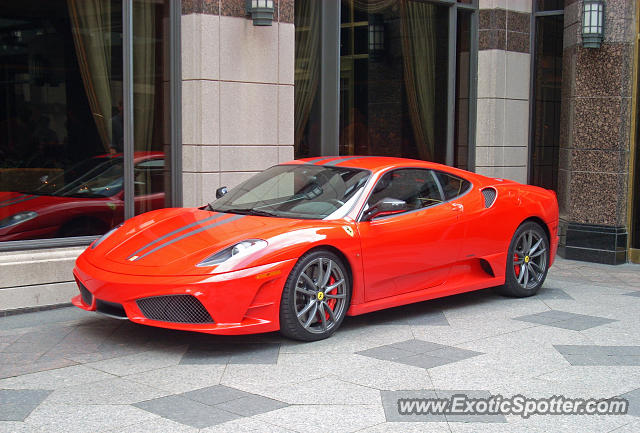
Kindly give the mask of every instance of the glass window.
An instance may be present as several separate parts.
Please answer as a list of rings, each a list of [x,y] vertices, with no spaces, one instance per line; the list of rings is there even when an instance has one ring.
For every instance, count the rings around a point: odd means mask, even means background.
[[[294,111],[294,133],[295,153],[297,158],[320,154],[320,88],[321,36],[321,1],[311,0],[299,0],[294,3],[295,11],[295,77],[294,96],[295,100]],[[346,40],[344,35],[342,41]]]
[[[434,176],[433,171],[422,169],[399,169],[388,172],[379,179],[372,193],[367,202],[367,208],[374,205],[383,199],[389,198],[401,200],[407,203],[409,210],[413,210],[431,206],[442,202],[443,200],[440,188]]]
[[[532,108],[533,112],[533,134],[531,160],[530,183],[544,188],[556,190],[558,183],[558,171],[562,77],[563,31],[564,19],[563,15],[536,17],[536,28],[534,60],[534,99]]]
[[[132,16],[133,24],[134,150],[134,160],[136,164],[134,175],[135,213],[139,214],[160,208],[171,206],[170,185],[171,130],[166,120],[170,118],[169,95],[169,44],[164,41],[169,41],[169,0],[135,0],[133,4]]]
[[[102,234],[124,219],[123,162],[124,136],[123,101],[123,8],[121,0],[47,0],[49,1],[3,2],[0,30],[0,72],[2,76],[0,83],[0,242]],[[133,0],[134,139],[135,163],[141,168],[147,160],[154,158],[154,168],[136,170],[135,196],[137,213],[169,205],[170,171],[168,167],[170,143],[169,107],[168,40],[169,0]]]
[[[475,12],[464,10],[456,5],[417,0],[387,0],[383,1],[341,0],[339,8],[324,7],[331,3],[312,0],[296,0],[296,21],[295,152],[297,158],[330,154],[395,156],[449,163],[462,168],[469,168],[469,127],[471,47],[471,18]],[[322,60],[330,51],[322,44],[331,42],[327,35],[339,29],[339,66],[332,68],[333,58]],[[455,26],[458,40],[455,59],[449,59],[449,26]],[[455,106],[454,134],[447,134],[450,99]],[[458,9],[458,20],[450,22],[450,8]],[[334,88],[320,89],[321,84],[331,86],[334,75],[340,79]],[[454,94],[448,96],[450,79],[455,79]],[[338,89],[338,101],[334,103],[331,94]],[[448,70],[456,63],[455,77]],[[453,153],[447,151],[447,146],[453,146]],[[329,95],[324,102],[320,94]],[[333,117],[337,113],[337,125]]]
[[[252,177],[233,189],[223,197],[210,204],[209,210],[233,213],[275,216],[279,217],[312,219],[335,218],[341,217],[350,210],[359,196],[370,174],[368,171],[359,169],[308,165],[283,165],[270,168]]]
[[[436,172],[437,177],[442,188],[444,197],[446,201],[451,200],[463,194],[468,191],[471,186],[470,182],[466,180],[450,174],[442,172]]]
[[[399,156],[445,162],[446,128],[448,8],[423,2],[370,2],[342,0],[343,8],[352,11],[341,17],[342,34],[348,35],[341,50],[340,69],[340,137],[339,154],[344,155],[378,155]]]
[[[469,170],[469,127],[470,91],[471,72],[470,68],[471,58],[471,19],[472,13],[468,11],[459,10],[457,17],[456,78],[456,89],[454,131],[454,166],[465,170]]]

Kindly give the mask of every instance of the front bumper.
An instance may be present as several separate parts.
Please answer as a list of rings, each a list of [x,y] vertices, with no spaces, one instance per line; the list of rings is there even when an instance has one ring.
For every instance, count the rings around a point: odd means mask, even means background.
[[[169,276],[127,275],[103,270],[94,266],[81,255],[76,262],[74,275],[80,287],[84,286],[86,290],[83,297],[80,293],[71,300],[74,305],[88,311],[96,311],[120,318],[127,318],[134,322],[146,325],[179,330],[185,330],[216,334],[225,334],[234,335],[275,331],[279,329],[279,305],[283,287],[296,259],[289,260],[222,274],[194,276]],[[137,301],[146,298],[160,297],[170,295],[194,297],[206,310],[212,319],[207,323],[190,323],[155,320],[145,316]],[[115,306],[116,310],[104,311],[104,305]],[[118,306],[122,307],[123,312],[118,310]]]

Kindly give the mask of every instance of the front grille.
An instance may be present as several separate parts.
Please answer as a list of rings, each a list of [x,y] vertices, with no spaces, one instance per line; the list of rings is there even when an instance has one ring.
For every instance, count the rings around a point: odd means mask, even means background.
[[[485,207],[485,208],[489,208],[494,202],[496,198],[497,192],[494,188],[486,188],[481,191],[484,197]]]
[[[93,298],[92,294],[88,290],[81,282],[77,281],[81,296],[82,300],[85,305],[90,306],[92,305]]]
[[[213,323],[211,316],[198,299],[190,295],[167,295],[165,296],[160,296],[144,298],[137,300],[137,304],[144,316],[150,319],[167,322],[186,323]]]

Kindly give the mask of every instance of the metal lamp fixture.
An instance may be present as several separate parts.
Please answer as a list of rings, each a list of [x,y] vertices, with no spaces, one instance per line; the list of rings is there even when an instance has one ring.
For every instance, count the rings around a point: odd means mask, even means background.
[[[374,61],[378,61],[382,59],[384,55],[385,42],[384,27],[384,18],[379,14],[373,14],[369,16],[368,31],[368,50],[369,58]]]
[[[584,0],[583,3],[582,39],[582,45],[586,48],[599,48],[604,38],[604,22],[605,18],[604,13],[605,4],[604,0]]]
[[[271,26],[272,24],[274,12],[274,7],[273,0],[246,0],[245,9],[246,7],[246,14],[251,16],[254,26]]]

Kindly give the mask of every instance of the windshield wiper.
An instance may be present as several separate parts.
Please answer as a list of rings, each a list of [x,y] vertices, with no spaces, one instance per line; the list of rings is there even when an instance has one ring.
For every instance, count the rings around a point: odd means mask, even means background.
[[[276,216],[275,214],[267,211],[253,209],[243,208],[234,208],[230,209],[217,209],[218,212],[232,213],[246,215],[263,216],[272,217]],[[213,207],[210,208],[213,210]]]

